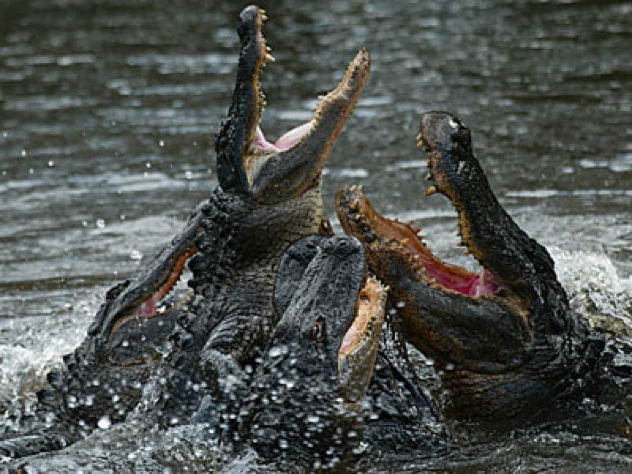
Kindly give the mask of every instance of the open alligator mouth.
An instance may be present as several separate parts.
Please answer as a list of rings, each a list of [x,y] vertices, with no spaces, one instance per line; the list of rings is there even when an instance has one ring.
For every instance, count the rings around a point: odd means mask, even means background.
[[[383,217],[373,207],[363,191],[362,186],[352,186],[339,191],[337,197],[337,206],[341,224],[346,233],[360,237],[358,233],[362,234],[364,241],[370,244],[378,238],[384,242],[390,242],[398,247],[401,252],[407,255],[410,262],[417,270],[420,281],[445,291],[456,293],[471,297],[476,297],[498,293],[502,287],[492,273],[484,267],[477,273],[443,261],[434,255],[424,241],[419,228],[414,227],[412,221],[405,223]],[[463,238],[460,244],[466,247],[466,253],[470,252],[467,239]],[[436,188],[431,187],[430,190],[436,192]]]
[[[135,279],[114,287],[106,296],[106,301],[88,332],[91,336],[98,332],[107,339],[129,322],[136,319],[149,319],[159,316],[163,317],[182,304],[187,298],[172,304],[167,304],[170,294],[182,276],[185,267],[189,259],[197,253],[195,241],[200,228],[201,213],[197,212],[190,220],[186,227],[151,261],[147,265]]]
[[[112,333],[114,333],[122,326],[131,320],[138,318],[152,318],[158,316],[165,316],[188,300],[188,295],[178,301],[170,301],[169,297],[177,284],[181,279],[185,267],[189,259],[197,253],[197,248],[194,246],[183,250],[181,254],[173,256],[172,266],[165,268],[163,272],[159,273],[156,280],[152,283],[152,287],[147,298],[143,295],[139,295],[139,299],[131,304],[128,310],[122,316],[117,319],[112,328]]]
[[[449,198],[457,212],[461,244],[481,265],[481,271],[473,272],[443,261],[432,254],[412,223],[403,223],[385,218],[375,211],[360,186],[346,187],[336,194],[336,208],[343,230],[363,242],[370,269],[383,282],[389,286],[389,296],[403,322],[402,329],[410,342],[440,365],[452,364],[480,373],[497,373],[513,370],[523,364],[534,337],[534,301],[542,292],[540,278],[550,287],[555,279],[552,261],[544,249],[519,228],[498,202],[471,148],[470,130],[453,115],[436,112],[423,115],[419,143],[427,151],[430,186],[426,194],[440,193]]]
[[[370,62],[368,53],[364,50],[359,51],[336,88],[319,101],[311,120],[292,129],[273,142],[266,138],[260,125],[265,99],[260,84],[261,73],[266,64],[274,60],[262,32],[265,15],[264,11],[256,7],[249,7],[242,12],[238,29],[242,45],[235,90],[227,119],[222,123],[215,146],[218,154],[218,175],[222,189],[271,199],[278,193],[283,197],[299,195],[316,183],[327,158],[346,121],[350,116],[368,78]]]
[[[372,377],[378,350],[379,341],[382,331],[385,316],[387,289],[374,277],[368,276],[358,296],[356,316],[351,325],[344,336],[338,351],[338,376],[339,386],[347,402],[355,402],[361,399],[365,392]]]

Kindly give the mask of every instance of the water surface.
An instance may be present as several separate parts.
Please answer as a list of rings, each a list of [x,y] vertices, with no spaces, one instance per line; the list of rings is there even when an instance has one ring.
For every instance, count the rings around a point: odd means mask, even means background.
[[[590,316],[613,320],[628,329],[632,310],[632,60],[629,22],[632,6],[628,1],[581,0],[399,1],[295,2],[263,2],[270,18],[264,30],[278,62],[266,68],[263,79],[268,102],[262,127],[271,138],[309,118],[317,96],[332,88],[357,50],[366,46],[373,58],[372,77],[329,162],[323,190],[328,213],[333,216],[333,193],[344,184],[361,183],[380,211],[420,224],[433,250],[461,265],[474,265],[456,247],[454,212],[441,196],[423,198],[423,158],[414,145],[420,112],[441,109],[456,113],[473,129],[475,150],[501,202],[524,229],[550,249],[575,307]],[[30,403],[46,371],[80,342],[107,288],[133,273],[181,228],[194,206],[216,186],[213,149],[214,135],[232,94],[238,47],[234,24],[243,5],[238,2],[160,1],[0,0],[0,406]],[[616,439],[579,437],[561,432],[485,447],[458,459],[402,460],[402,470],[449,469],[512,471],[579,469],[622,470],[632,465],[631,443]]]

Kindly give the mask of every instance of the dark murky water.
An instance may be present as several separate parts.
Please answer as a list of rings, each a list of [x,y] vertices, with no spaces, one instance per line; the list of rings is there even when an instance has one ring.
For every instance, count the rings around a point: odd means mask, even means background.
[[[382,211],[421,223],[432,247],[459,264],[469,263],[455,247],[453,211],[442,197],[422,198],[422,158],[415,145],[419,113],[440,108],[459,114],[474,131],[475,148],[499,197],[519,223],[550,249],[576,307],[592,316],[604,316],[630,331],[632,305],[632,95],[631,2],[602,0],[516,1],[507,0],[435,2],[404,1],[294,2],[278,0],[263,4],[270,18],[265,31],[278,63],[266,68],[263,79],[268,102],[262,126],[271,138],[309,118],[316,97],[332,87],[358,48],[367,47],[373,58],[372,78],[354,116],[336,146],[325,177],[325,197],[330,215],[334,191],[344,184],[361,183]],[[106,288],[130,275],[179,229],[191,210],[215,185],[212,139],[232,93],[238,44],[234,26],[243,4],[235,2],[33,0],[16,2],[0,0],[0,387],[0,404],[19,399],[28,404],[44,373],[81,340]],[[632,446],[623,440],[579,438],[559,433],[482,447],[460,459],[402,460],[401,469],[413,472],[425,469],[519,471],[627,470],[632,464]]]

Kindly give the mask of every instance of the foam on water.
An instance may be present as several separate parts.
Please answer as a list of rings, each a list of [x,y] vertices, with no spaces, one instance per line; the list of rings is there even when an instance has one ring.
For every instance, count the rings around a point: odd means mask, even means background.
[[[625,278],[620,276],[612,260],[604,253],[577,251],[568,251],[555,247],[550,247],[549,250],[556,264],[556,269],[558,277],[568,293],[573,308],[588,319],[592,325],[601,327],[607,331],[621,336],[632,337],[632,276]]]

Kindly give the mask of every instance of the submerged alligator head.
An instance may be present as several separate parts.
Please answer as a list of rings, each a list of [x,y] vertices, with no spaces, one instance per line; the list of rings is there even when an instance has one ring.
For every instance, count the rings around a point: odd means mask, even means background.
[[[251,387],[252,393],[242,412],[241,436],[257,450],[262,458],[277,462],[281,460],[304,468],[317,469],[332,466],[344,460],[361,443],[363,418],[360,402],[373,372],[386,305],[386,289],[375,279],[367,276],[362,245],[355,238],[310,236],[297,242],[283,258],[280,265],[275,294],[276,309],[282,316],[272,336],[272,341],[254,378]]]
[[[0,453],[16,457],[63,447],[97,426],[100,420],[119,421],[140,401],[144,390],[143,405],[172,420],[188,415],[204,393],[217,391],[218,378],[227,372],[239,372],[244,364],[252,363],[265,344],[276,321],[272,301],[277,262],[291,243],[306,235],[330,231],[322,212],[321,171],[344,124],[350,116],[368,78],[370,62],[367,51],[361,50],[350,64],[340,84],[319,102],[311,121],[292,130],[273,143],[266,141],[259,125],[264,101],[259,80],[262,69],[271,58],[262,31],[265,13],[257,7],[248,7],[241,13],[238,28],[241,45],[235,89],[227,118],[222,124],[216,143],[219,187],[197,207],[185,228],[134,280],[117,285],[110,291],[83,343],[72,355],[66,356],[64,370],[48,375],[51,387],[40,393],[40,411],[50,429],[21,430],[20,437],[0,442]],[[194,292],[186,300],[172,305],[166,297],[180,277],[187,260],[193,275],[188,284]]]
[[[472,254],[482,267],[480,272],[472,272],[444,262],[434,256],[412,226],[384,218],[375,211],[359,186],[342,189],[337,196],[337,211],[344,230],[364,242],[370,269],[391,288],[389,295],[400,316],[404,337],[434,361],[442,380],[446,413],[457,419],[500,420],[529,418],[547,404],[555,411],[556,402],[577,391],[603,348],[603,338],[590,332],[584,321],[570,311],[566,294],[556,277],[553,262],[546,249],[521,230],[496,199],[478,161],[473,154],[469,129],[456,117],[447,113],[431,112],[422,116],[419,143],[428,153],[429,180],[433,182],[426,194],[441,193],[450,199],[458,214],[459,233],[467,252]]]

